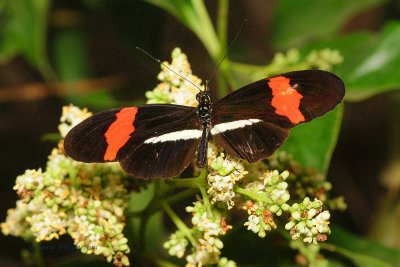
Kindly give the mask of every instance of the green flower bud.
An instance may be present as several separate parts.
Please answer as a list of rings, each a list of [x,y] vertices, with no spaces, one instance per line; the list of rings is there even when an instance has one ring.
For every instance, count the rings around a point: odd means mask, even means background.
[[[130,266],[129,258],[127,256],[123,256],[121,259],[121,263],[125,266]]]
[[[214,243],[215,245],[218,249],[222,249],[223,247],[224,246],[222,241],[218,239],[214,239]]]
[[[260,228],[260,230],[258,234],[258,235],[260,238],[264,238],[266,235],[266,233],[264,229],[262,228]]]
[[[283,180],[285,180],[289,177],[289,173],[286,169],[285,171],[281,173],[281,178],[282,176]]]
[[[277,205],[274,205],[270,207],[270,211],[273,213],[275,213],[279,211],[280,209],[281,208]]]
[[[276,187],[276,189],[281,190],[286,190],[288,188],[288,184],[286,182],[283,182],[279,183]]]
[[[285,226],[285,229],[288,230],[290,230],[297,224],[293,221],[288,222]]]
[[[285,203],[281,205],[281,209],[286,212],[290,210],[291,207],[287,204]]]
[[[290,194],[287,192],[285,192],[281,197],[282,202],[287,202],[290,198]]]
[[[130,250],[127,244],[122,244],[124,245],[120,245],[118,248],[120,252],[121,251],[124,252],[129,253]]]
[[[301,219],[301,213],[298,211],[294,211],[296,212],[292,212],[291,215],[292,218],[297,221]]]
[[[311,209],[308,211],[308,215],[307,218],[310,219],[314,217],[318,212],[319,211],[315,209]]]
[[[296,228],[300,231],[306,227],[306,223],[303,221],[299,221],[301,222],[297,223]]]

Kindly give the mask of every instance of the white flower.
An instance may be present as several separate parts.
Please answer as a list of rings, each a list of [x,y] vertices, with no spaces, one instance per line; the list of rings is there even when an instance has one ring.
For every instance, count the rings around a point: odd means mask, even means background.
[[[248,218],[248,222],[245,223],[244,226],[248,226],[248,228],[246,229],[253,231],[253,233],[258,233],[260,229],[260,220],[259,216],[254,215],[250,215]]]
[[[62,115],[60,119],[61,124],[60,124],[58,128],[62,137],[65,137],[70,130],[84,120],[92,115],[92,113],[88,112],[86,108],[84,109],[83,110],[71,104],[72,105],[66,106],[64,106],[62,110]]]
[[[329,227],[328,228],[329,223],[330,215],[329,211],[324,211],[320,213],[313,219],[312,218],[312,223],[319,233],[325,233]]]

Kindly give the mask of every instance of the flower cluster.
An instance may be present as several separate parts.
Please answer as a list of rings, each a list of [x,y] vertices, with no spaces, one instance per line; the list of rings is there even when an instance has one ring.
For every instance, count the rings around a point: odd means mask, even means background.
[[[173,233],[169,236],[169,240],[164,243],[163,246],[166,249],[168,249],[168,254],[171,256],[175,256],[179,258],[183,257],[187,246],[189,242],[188,241],[185,236],[184,232],[180,230],[178,230],[174,233]]]
[[[193,75],[186,55],[181,52],[180,48],[175,48],[172,53],[172,63],[164,62],[161,66],[162,70],[158,75],[158,79],[161,81],[153,91],[146,92],[146,96],[148,99],[147,104],[163,103],[168,103],[189,106],[197,106],[196,95],[199,91],[199,89],[204,90],[203,86],[201,85],[202,81],[197,76]]]
[[[271,63],[266,68],[264,72],[268,73],[270,76],[278,74],[284,72],[302,69],[319,69],[329,71],[331,71],[334,66],[341,63],[343,59],[338,50],[332,50],[328,48],[320,50],[314,50],[304,57],[300,53],[298,49],[292,49],[288,50],[286,54],[282,53],[276,53]]]
[[[289,222],[285,225],[285,229],[290,231],[293,241],[303,236],[303,242],[311,243],[312,241],[315,245],[316,243],[325,241],[327,238],[326,234],[330,234],[329,222],[330,216],[329,211],[322,211],[322,206],[323,204],[320,200],[316,199],[312,202],[307,196],[301,204],[295,203],[290,207],[291,218]]]
[[[249,183],[245,186],[246,191],[241,193],[251,198],[243,205],[243,209],[247,210],[249,215],[248,221],[244,224],[250,230],[262,237],[266,237],[266,231],[270,231],[273,229],[277,228],[276,224],[274,220],[274,216],[281,216],[283,211],[288,211],[289,205],[285,203],[291,198],[287,189],[288,185],[285,181],[289,174],[286,170],[281,174],[276,170],[274,171],[264,172],[263,176]]]
[[[233,198],[235,197],[235,193],[233,189],[235,184],[247,173],[241,160],[234,158],[228,154],[226,155],[220,150],[222,150],[218,145],[213,142],[209,142],[208,155],[208,163],[209,169],[208,180],[209,188],[207,192],[211,197],[211,203],[220,202],[226,202],[229,210],[234,206]]]
[[[81,109],[71,104],[72,105],[66,106],[65,105],[62,109],[62,115],[60,119],[60,124],[58,127],[60,133],[63,138],[65,137],[70,130],[82,121],[87,118],[91,116],[93,114],[90,112],[88,112],[87,108]]]
[[[344,201],[343,197],[329,198],[328,194],[332,187],[331,183],[327,181],[325,176],[313,168],[306,168],[294,161],[292,156],[283,151],[274,154],[270,157],[266,159],[266,167],[270,169],[276,169],[279,171],[289,170],[290,174],[287,180],[292,199],[300,201],[306,197],[318,198],[331,209],[344,210],[346,209],[346,204]]]
[[[102,255],[109,261],[113,261],[116,266],[129,265],[129,261],[126,255],[130,250],[127,244],[127,240],[122,233],[124,226],[124,219],[123,212],[127,205],[128,195],[124,185],[126,175],[116,163],[96,164],[86,164],[77,162],[69,158],[64,154],[61,141],[58,148],[54,148],[49,158],[45,173],[41,169],[35,170],[27,170],[24,174],[17,177],[14,188],[21,199],[17,204],[17,208],[9,210],[7,219],[1,226],[3,233],[23,237],[29,240],[33,238],[38,242],[50,240],[68,233],[74,240],[75,245],[82,253]],[[60,127],[61,134],[65,135],[64,131],[84,118],[88,113],[72,106],[63,109],[62,123]]]
[[[192,213],[192,223],[194,227],[192,231],[196,239],[196,243],[195,243],[191,254],[186,257],[187,263],[186,267],[191,267],[202,266],[202,265],[219,263],[220,259],[219,256],[223,247],[223,243],[218,236],[225,234],[227,230],[232,228],[229,224],[228,226],[218,210],[207,206],[203,203],[198,201],[195,202],[193,207],[191,206],[186,207],[186,211]],[[228,261],[233,266],[233,261]]]
[[[210,207],[199,201],[198,201],[193,204],[195,205],[186,207],[186,211],[192,213],[192,223],[195,227],[188,229],[186,233],[181,229],[170,235],[169,240],[164,243],[164,248],[168,249],[169,255],[181,258],[184,256],[186,248],[189,243],[187,238],[191,239],[192,253],[185,257],[187,261],[186,267],[195,267],[210,264],[218,264],[218,266],[237,266],[234,262],[225,258],[220,258],[221,250],[223,248],[223,244],[219,237],[221,235],[225,234],[227,230],[231,229],[232,227],[226,223],[217,209]]]

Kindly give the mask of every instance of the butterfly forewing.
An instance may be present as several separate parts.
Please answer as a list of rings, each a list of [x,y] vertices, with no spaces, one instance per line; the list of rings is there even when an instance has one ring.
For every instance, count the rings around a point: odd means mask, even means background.
[[[119,161],[124,170],[133,175],[142,178],[169,177],[176,176],[186,168],[193,157],[199,143],[201,133],[197,125],[196,108],[174,105],[144,105],[142,106],[110,110],[95,114],[71,130],[66,137],[64,146],[67,154],[74,159],[85,162],[92,162]]]
[[[95,114],[82,122],[69,131],[64,141],[64,148],[68,156],[78,161],[85,162],[106,162],[104,158],[108,145],[105,134],[109,128],[117,119],[116,115],[122,110],[120,109],[112,109]]]
[[[344,84],[338,77],[328,72],[315,70],[291,72],[257,81],[235,91],[213,105],[212,137],[229,152],[246,160],[253,162],[270,155],[283,144],[289,133],[288,129],[302,123],[307,122],[326,113],[334,108],[342,99],[344,95]]]

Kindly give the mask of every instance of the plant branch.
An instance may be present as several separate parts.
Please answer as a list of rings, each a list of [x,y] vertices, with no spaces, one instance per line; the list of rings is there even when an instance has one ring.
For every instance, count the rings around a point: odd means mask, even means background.
[[[166,201],[163,200],[159,202],[174,223],[178,229],[184,233],[186,237],[191,242],[192,246],[196,246],[196,242],[190,231],[190,230],[183,222],[175,213],[170,207]]]

